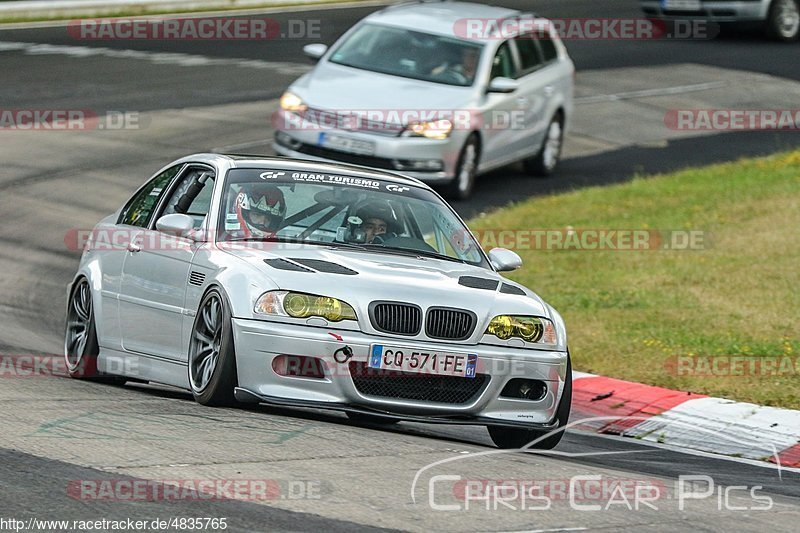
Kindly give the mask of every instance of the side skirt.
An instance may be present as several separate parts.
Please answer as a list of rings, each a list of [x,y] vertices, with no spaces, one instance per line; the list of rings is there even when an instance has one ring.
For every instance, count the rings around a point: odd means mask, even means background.
[[[101,347],[98,359],[98,370],[104,373],[164,384],[189,390],[187,362],[173,360],[130,352],[120,351]]]

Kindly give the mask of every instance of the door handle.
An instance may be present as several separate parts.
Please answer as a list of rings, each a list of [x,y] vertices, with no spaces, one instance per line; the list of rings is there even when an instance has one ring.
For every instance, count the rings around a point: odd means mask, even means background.
[[[131,241],[127,246],[127,250],[132,253],[136,253],[141,251],[141,246],[135,242]]]
[[[545,86],[543,91],[544,91],[545,96],[552,96],[552,95],[554,92],[554,87],[550,85],[546,86]]]
[[[530,101],[527,97],[519,97],[516,99],[517,107],[520,108],[525,108],[529,107]]]

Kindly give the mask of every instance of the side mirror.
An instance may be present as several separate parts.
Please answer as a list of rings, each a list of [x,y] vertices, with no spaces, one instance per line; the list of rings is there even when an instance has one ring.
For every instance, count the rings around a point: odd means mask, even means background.
[[[488,254],[492,266],[499,272],[512,271],[522,267],[522,260],[518,254],[510,250],[503,248],[493,248]]]
[[[324,44],[318,43],[304,45],[303,50],[304,54],[310,58],[316,60],[320,59],[326,52],[328,50],[328,46]]]
[[[161,232],[180,237],[186,237],[194,228],[194,219],[190,216],[185,214],[176,213],[172,214],[164,215],[156,221],[156,229]]]
[[[509,78],[501,77],[492,79],[488,87],[487,92],[494,93],[513,93],[518,89],[520,85],[518,81]]]

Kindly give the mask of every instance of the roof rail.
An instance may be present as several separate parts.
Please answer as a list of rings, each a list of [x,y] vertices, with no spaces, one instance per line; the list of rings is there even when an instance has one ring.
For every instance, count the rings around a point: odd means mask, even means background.
[[[497,21],[496,31],[499,30],[503,22],[508,21],[519,20],[523,18],[531,18],[536,19],[541,18],[538,14],[532,11],[521,11],[502,18]]]
[[[385,7],[382,11],[390,10],[396,8],[425,3],[443,3],[451,0],[409,0],[407,1],[399,2],[391,4]]]

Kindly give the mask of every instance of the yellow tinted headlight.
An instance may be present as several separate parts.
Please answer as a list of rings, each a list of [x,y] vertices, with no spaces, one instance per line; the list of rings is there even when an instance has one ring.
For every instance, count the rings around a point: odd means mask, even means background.
[[[312,315],[311,310],[311,298],[307,295],[299,293],[290,293],[285,296],[283,303],[284,310],[291,316],[295,318],[304,318]]]
[[[486,333],[491,334],[505,340],[511,337],[513,333],[513,325],[511,317],[507,316],[498,316],[491,321],[487,329]]]
[[[529,316],[507,315],[501,315],[493,318],[486,330],[485,334],[493,335],[501,339],[506,340],[513,337],[519,338],[529,343],[556,344],[557,340],[555,329],[552,322],[544,318]]]
[[[254,312],[258,314],[267,315],[287,316],[295,318],[306,318],[316,316],[324,318],[332,322],[338,322],[344,320],[357,320],[354,308],[345,302],[335,298],[295,292],[277,290],[262,294],[256,302]]]

